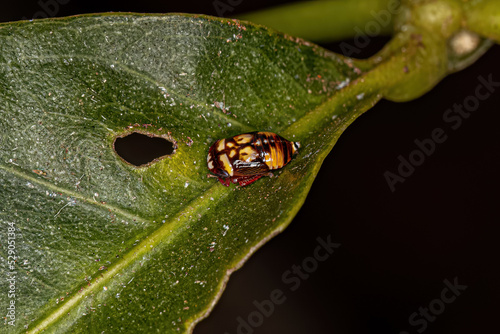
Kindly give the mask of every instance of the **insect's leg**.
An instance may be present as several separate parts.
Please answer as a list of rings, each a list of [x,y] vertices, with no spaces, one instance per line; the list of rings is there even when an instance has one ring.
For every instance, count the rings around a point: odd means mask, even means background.
[[[220,182],[222,184],[227,187],[230,185],[230,180],[229,178],[223,179],[225,178],[218,177],[218,179]]]
[[[265,175],[256,175],[254,176],[244,178],[240,178],[238,181],[239,185],[243,187],[244,186],[248,185],[254,182],[263,176]]]

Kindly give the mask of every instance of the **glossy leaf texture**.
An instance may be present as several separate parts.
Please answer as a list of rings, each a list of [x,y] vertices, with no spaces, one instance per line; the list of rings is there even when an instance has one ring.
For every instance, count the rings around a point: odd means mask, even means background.
[[[353,61],[328,52],[315,45],[257,26],[232,20],[190,15],[167,15],[107,14],[5,24],[0,26],[0,220],[1,224],[0,305],[4,309],[14,300],[16,309],[14,327],[5,322],[0,332],[94,333],[109,332],[134,333],[188,333],[199,319],[207,315],[219,297],[231,272],[263,243],[287,226],[300,208],[322,162],[346,126],[381,98],[376,88],[360,85],[350,91],[351,84],[364,73]],[[206,155],[214,140],[250,131],[271,131],[302,144],[299,155],[273,178],[263,178],[246,187],[225,187],[207,176]],[[135,167],[120,159],[113,149],[114,139],[134,131],[164,137],[175,143],[175,153],[145,167]],[[5,277],[15,277],[15,298],[7,294],[12,287]],[[14,253],[9,253],[8,240],[14,240]],[[17,257],[12,269],[9,254]]]

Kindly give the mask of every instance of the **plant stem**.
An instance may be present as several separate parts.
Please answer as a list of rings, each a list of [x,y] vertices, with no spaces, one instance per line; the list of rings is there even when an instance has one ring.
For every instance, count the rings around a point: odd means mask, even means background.
[[[246,20],[297,36],[311,41],[322,42],[335,41],[353,37],[358,34],[388,35],[392,33],[393,27],[391,13],[396,12],[399,1],[389,0],[362,0],[358,1],[346,0],[333,1],[329,0],[320,1],[305,1],[240,15],[238,19]]]
[[[490,39],[495,40],[498,44],[500,41],[500,1],[484,1],[484,0],[465,4],[464,6],[466,10],[464,11],[468,29]]]

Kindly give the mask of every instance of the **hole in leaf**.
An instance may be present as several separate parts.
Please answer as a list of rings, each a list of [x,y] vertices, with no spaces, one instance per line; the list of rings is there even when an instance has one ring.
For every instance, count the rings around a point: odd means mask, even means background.
[[[174,151],[174,144],[170,141],[162,137],[156,136],[149,134],[148,135],[136,132],[116,138],[113,145],[115,151],[122,159],[131,164],[137,166],[141,166],[148,165],[166,156],[171,155]]]

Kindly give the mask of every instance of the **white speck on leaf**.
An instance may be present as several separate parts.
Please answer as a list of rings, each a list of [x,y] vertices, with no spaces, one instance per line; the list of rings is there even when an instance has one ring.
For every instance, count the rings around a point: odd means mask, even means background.
[[[338,85],[337,85],[336,89],[339,90],[345,88],[350,82],[350,78],[345,78],[347,79],[343,81]]]

